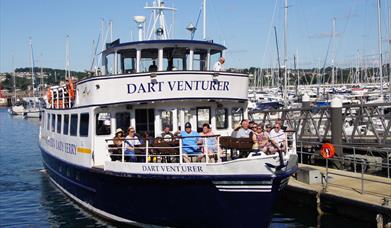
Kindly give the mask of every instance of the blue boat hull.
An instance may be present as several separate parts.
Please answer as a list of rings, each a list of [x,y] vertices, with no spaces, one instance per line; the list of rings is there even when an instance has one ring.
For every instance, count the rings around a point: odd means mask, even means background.
[[[68,163],[49,154],[41,148],[44,165],[50,177],[62,190],[88,208],[103,216],[116,220],[120,218],[137,223],[179,227],[268,227],[271,219],[273,206],[279,190],[287,183],[287,178],[295,171],[282,173],[275,177],[258,175],[254,176],[181,176],[155,175],[131,175],[123,173],[115,173],[93,168],[89,169]],[[239,182],[248,184],[255,183],[265,183],[265,190],[270,186],[271,191],[258,192],[242,189],[233,189],[229,186],[217,188],[218,183],[237,183]],[[103,214],[98,212],[103,210]]]

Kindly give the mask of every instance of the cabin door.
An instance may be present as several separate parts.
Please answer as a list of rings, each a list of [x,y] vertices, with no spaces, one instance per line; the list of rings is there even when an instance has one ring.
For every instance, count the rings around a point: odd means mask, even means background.
[[[141,135],[144,136],[145,132],[148,132],[149,136],[155,137],[154,136],[155,114],[154,109],[136,109],[135,112],[136,132]]]

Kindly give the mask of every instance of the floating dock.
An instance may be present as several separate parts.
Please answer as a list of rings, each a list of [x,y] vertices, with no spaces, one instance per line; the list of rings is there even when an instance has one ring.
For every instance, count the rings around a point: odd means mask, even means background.
[[[389,178],[376,176],[333,169],[321,167],[302,164],[299,164],[299,170],[296,177],[291,177],[288,185],[281,193],[282,200],[306,207],[316,210],[319,214],[330,213],[376,224],[380,227],[391,227],[391,179]],[[304,178],[308,181],[303,181],[303,177],[302,173],[305,173]],[[328,182],[326,185],[326,176],[328,176]]]

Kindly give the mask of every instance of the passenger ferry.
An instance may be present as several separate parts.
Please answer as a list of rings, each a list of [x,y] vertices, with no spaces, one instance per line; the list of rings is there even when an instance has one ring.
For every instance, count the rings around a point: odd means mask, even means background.
[[[53,183],[73,200],[100,216],[120,222],[138,225],[153,225],[179,227],[267,227],[271,220],[272,208],[278,193],[287,183],[289,178],[297,170],[297,158],[294,132],[289,135],[289,149],[284,153],[269,155],[262,152],[251,150],[252,140],[231,138],[230,134],[243,118],[248,118],[247,105],[248,75],[244,74],[212,70],[212,63],[222,56],[226,48],[222,45],[208,41],[157,38],[145,40],[140,36],[140,41],[123,43],[116,41],[108,45],[102,54],[102,66],[97,74],[76,82],[68,81],[67,85],[53,86],[50,90],[50,105],[45,109],[41,120],[40,141],[44,167]],[[210,156],[203,156],[202,151],[207,151],[208,144],[201,142],[199,152],[195,153],[189,162],[185,162],[184,143],[185,137],[177,136],[171,141],[159,138],[165,125],[173,131],[182,130],[188,121],[195,131],[201,131],[203,124],[210,123],[215,134],[199,138],[214,138],[218,149]],[[124,152],[127,147],[125,141],[118,147],[113,146],[113,138],[118,128],[126,131],[130,127],[143,136],[147,131],[149,138],[140,137],[140,144],[134,146],[136,159],[130,161]],[[158,18],[166,8],[160,1],[156,1],[152,8]],[[165,29],[159,28],[158,35],[163,36]],[[120,154],[114,154],[113,149],[119,149]],[[137,22],[143,21],[143,17],[136,17]],[[150,73],[151,65],[158,68]]]

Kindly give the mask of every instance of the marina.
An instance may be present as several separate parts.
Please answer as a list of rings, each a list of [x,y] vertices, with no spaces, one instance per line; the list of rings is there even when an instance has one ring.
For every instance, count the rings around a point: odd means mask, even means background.
[[[0,105],[8,108],[0,108],[0,165],[4,168],[0,173],[0,226],[79,227],[327,227],[391,227],[391,50],[384,52],[384,24],[391,30],[391,6],[388,2],[388,23],[384,23],[384,4],[379,0],[351,3],[349,17],[331,17],[331,32],[313,37],[306,32],[307,39],[328,39],[326,56],[309,42],[290,56],[292,40],[298,40],[297,33],[288,32],[288,12],[297,12],[312,6],[294,2],[300,9],[293,7],[285,0],[275,0],[268,33],[263,34],[265,49],[260,53],[255,37],[247,33],[256,23],[243,23],[243,28],[236,23],[242,19],[238,16],[226,25],[209,25],[208,20],[220,21],[216,12],[246,12],[243,18],[250,18],[247,4],[227,3],[216,8],[214,0],[200,0],[196,18],[184,27],[184,16],[177,7],[195,7],[194,2],[176,4],[172,1],[150,0],[144,6],[134,2],[127,15],[131,20],[131,29],[115,31],[113,20],[100,19],[98,39],[92,42],[92,56],[76,56],[76,62],[71,57],[71,36],[65,35],[65,69],[44,68],[46,59],[34,55],[32,36],[28,38],[29,67],[15,67],[14,53],[7,57],[5,68],[11,70],[0,74]],[[371,54],[357,50],[348,64],[339,64],[336,54],[342,55],[336,46],[346,37],[350,37],[346,30],[355,19],[351,13],[364,10],[369,27],[376,38],[364,39],[356,35],[346,47],[357,48],[357,40],[364,40],[364,50],[378,49]],[[82,19],[80,37],[92,33]],[[218,34],[236,25],[235,36]],[[70,71],[73,64],[80,68],[82,64],[84,71]],[[34,47],[42,48],[42,40],[34,41]],[[345,19],[346,23],[343,33],[338,24]],[[249,50],[241,51],[235,38]],[[344,3],[328,3],[335,8],[348,3]],[[275,51],[269,50],[274,36]],[[76,53],[86,49],[76,45]],[[310,62],[299,62],[299,50],[302,58]],[[181,24],[182,30],[178,31],[175,24]],[[391,47],[390,31],[387,44]],[[272,3],[264,3],[271,9]],[[265,64],[267,57],[272,63]],[[82,4],[74,9],[83,9]],[[367,15],[368,7],[373,11]],[[14,4],[0,4],[8,7]]]

